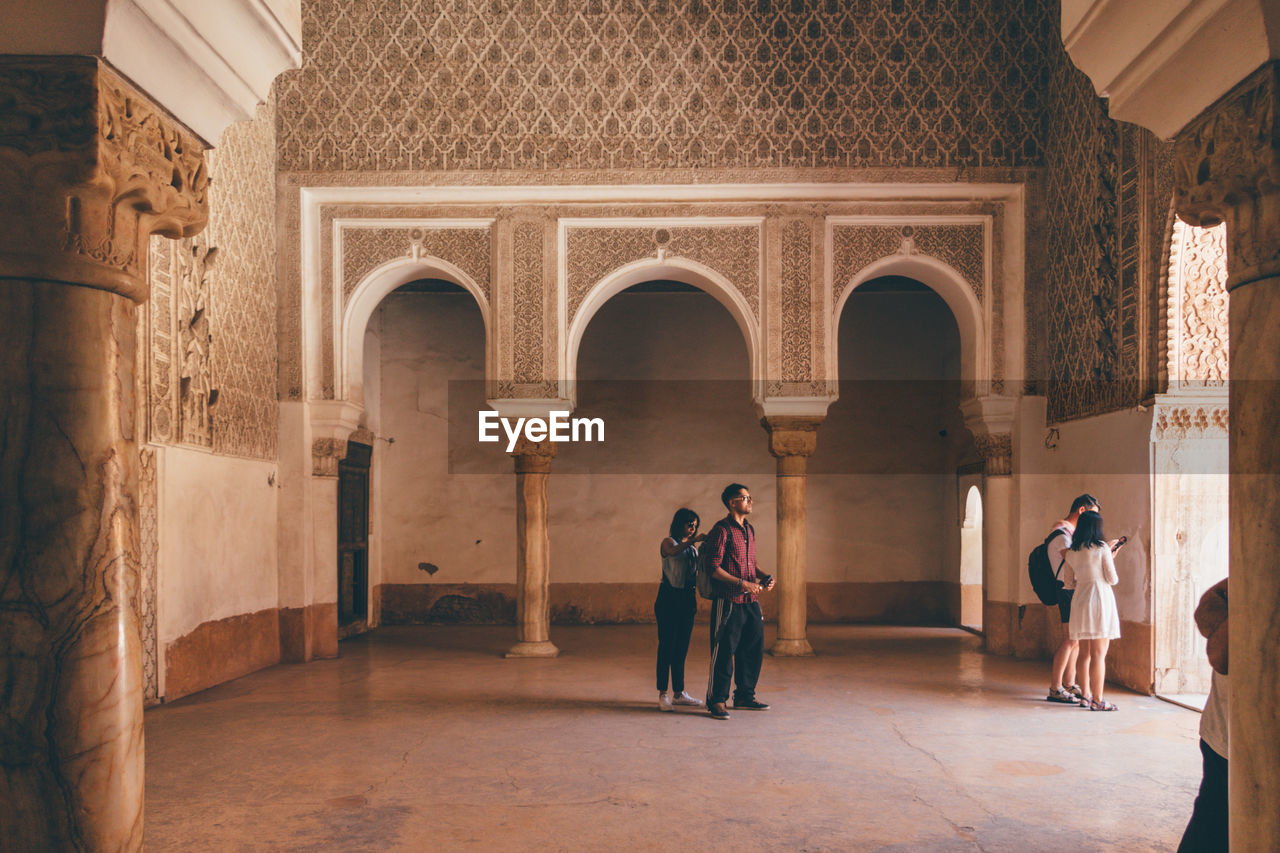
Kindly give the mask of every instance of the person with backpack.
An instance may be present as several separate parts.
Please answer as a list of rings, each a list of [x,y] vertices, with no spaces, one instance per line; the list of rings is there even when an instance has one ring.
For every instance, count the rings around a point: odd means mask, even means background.
[[[1118,610],[1113,588],[1118,582],[1113,554],[1124,540],[1106,541],[1101,516],[1096,510],[1080,514],[1071,545],[1065,555],[1064,575],[1067,586],[1075,589],[1069,631],[1071,638],[1080,644],[1079,669],[1082,686],[1081,705],[1086,705],[1090,711],[1116,711],[1118,706],[1103,699],[1105,684],[1105,658],[1110,641],[1121,637]]]
[[[697,543],[707,538],[698,532],[700,520],[696,512],[687,508],[679,508],[673,516],[667,537],[659,544],[662,561],[662,575],[654,608],[658,629],[657,672],[658,706],[661,711],[674,711],[673,705],[701,707],[703,702],[685,692],[684,668],[697,609],[695,574],[699,557]],[[671,693],[666,692],[670,681]]]
[[[720,591],[713,601],[711,619],[711,657],[706,702],[709,714],[716,719],[728,719],[730,715],[726,707],[732,678],[735,710],[767,710],[770,705],[756,700],[755,691],[763,660],[763,618],[758,599],[758,593],[774,588],[774,579],[757,570],[755,530],[746,518],[752,511],[752,498],[746,486],[734,482],[723,490],[721,498],[729,513],[712,528],[704,544],[706,573]]]
[[[1077,666],[1078,662],[1079,643],[1071,637],[1069,628],[1074,590],[1066,587],[1062,579],[1062,569],[1066,552],[1070,548],[1077,523],[1083,512],[1099,512],[1099,503],[1095,497],[1087,493],[1074,498],[1067,517],[1056,524],[1044,543],[1057,590],[1055,595],[1063,630],[1063,636],[1052,662],[1051,681],[1047,701],[1073,705],[1082,703],[1083,692],[1079,686]],[[1069,684],[1063,684],[1068,675],[1073,679]]]

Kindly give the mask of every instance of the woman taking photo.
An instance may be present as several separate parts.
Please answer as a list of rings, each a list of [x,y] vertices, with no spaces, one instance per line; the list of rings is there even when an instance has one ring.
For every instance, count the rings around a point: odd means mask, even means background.
[[[1104,700],[1106,656],[1110,640],[1120,638],[1120,626],[1116,601],[1112,587],[1119,582],[1112,553],[1123,541],[1111,542],[1105,540],[1101,514],[1091,511],[1080,515],[1069,549],[1065,553],[1064,579],[1068,588],[1075,588],[1069,625],[1070,638],[1079,641],[1079,673],[1082,692],[1081,705],[1093,711],[1116,711],[1117,706]]]
[[[680,508],[671,521],[669,536],[661,541],[662,575],[654,608],[659,637],[657,656],[657,688],[659,692],[659,710],[672,711],[674,705],[702,706],[702,702],[686,693],[684,685],[684,667],[697,608],[695,574],[698,555],[697,543],[706,538],[698,532],[700,519],[692,509]],[[672,693],[668,694],[668,677]]]

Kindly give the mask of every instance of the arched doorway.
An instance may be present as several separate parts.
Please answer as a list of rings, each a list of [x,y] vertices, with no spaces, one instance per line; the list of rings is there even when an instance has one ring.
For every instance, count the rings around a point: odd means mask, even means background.
[[[704,532],[726,512],[718,497],[727,482],[746,481],[762,499],[752,515],[760,537],[772,542],[775,514],[772,500],[774,463],[753,405],[750,347],[736,318],[708,291],[714,285],[657,278],[631,283],[597,302],[574,334],[575,417],[600,418],[606,423],[604,443],[561,443],[549,481],[552,553],[551,619],[556,622],[651,621],[659,567],[658,547],[677,508],[690,507],[700,515]]]
[[[978,632],[982,631],[983,593],[983,517],[981,491],[977,484],[968,485],[964,500],[964,509],[959,531],[960,543],[959,578],[960,588],[960,625]]]
[[[839,398],[830,408],[809,467],[809,542],[811,599],[838,595],[848,620],[910,624],[961,625],[962,588],[959,526],[964,498],[956,492],[958,468],[977,459],[959,407],[963,396],[962,363],[973,363],[973,354],[963,356],[961,331],[949,302],[916,278],[889,275],[863,280],[845,297],[837,328]]]
[[[506,464],[498,471],[474,440],[475,412],[485,409],[486,322],[475,297],[458,282],[432,276],[397,285],[371,308],[361,337],[359,378],[348,386],[359,389],[364,405],[362,428],[355,434],[373,447],[369,486],[368,570],[371,623],[510,622],[515,604],[508,590],[512,580],[512,498]],[[470,427],[469,441],[457,440],[459,426]]]

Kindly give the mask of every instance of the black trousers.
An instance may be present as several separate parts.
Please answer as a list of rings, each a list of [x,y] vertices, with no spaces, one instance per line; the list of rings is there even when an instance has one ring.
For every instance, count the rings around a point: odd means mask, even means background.
[[[730,680],[734,683],[733,697],[736,702],[753,700],[763,658],[763,616],[758,602],[733,603],[725,599],[717,599],[713,602],[711,625],[711,660],[706,701],[708,705],[729,700]]]
[[[1192,816],[1178,848],[1178,853],[1227,853],[1229,841],[1228,820],[1228,760],[1211,749],[1204,740],[1200,740],[1200,748],[1203,758],[1203,776],[1199,792],[1194,804]]]
[[[666,692],[669,678],[672,690],[677,693],[684,691],[684,669],[697,607],[695,588],[679,589],[661,582],[654,606],[659,638],[657,656],[656,679],[658,692]]]

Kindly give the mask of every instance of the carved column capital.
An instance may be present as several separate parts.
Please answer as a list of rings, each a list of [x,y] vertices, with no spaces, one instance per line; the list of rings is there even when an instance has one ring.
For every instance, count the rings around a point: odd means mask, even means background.
[[[985,473],[990,476],[1006,476],[1011,474],[1012,466],[1012,439],[1010,433],[987,433],[974,436],[975,447],[985,463]]]
[[[1280,274],[1280,108],[1280,63],[1272,62],[1259,69],[1187,126],[1175,139],[1175,205],[1178,216],[1190,224],[1208,227],[1227,221],[1229,271],[1227,289]]]
[[[517,440],[516,449],[510,454],[513,458],[517,474],[539,473],[546,474],[550,472],[551,460],[555,457],[557,450],[556,445],[549,440],[538,442],[534,442],[522,436]]]
[[[347,450],[347,440],[332,438],[317,438],[312,442],[313,475],[321,477],[338,477],[339,464],[345,457]]]
[[[777,476],[805,476],[807,460],[816,450],[817,437],[816,431],[826,416],[814,415],[776,415],[762,418],[761,423],[769,434],[769,451],[778,461]]]
[[[0,208],[0,277],[48,280],[99,287],[141,302],[147,297],[145,276],[148,238],[154,233],[174,238],[195,235],[206,224],[208,179],[201,142],[96,57],[0,57],[0,191],[7,201]]]

